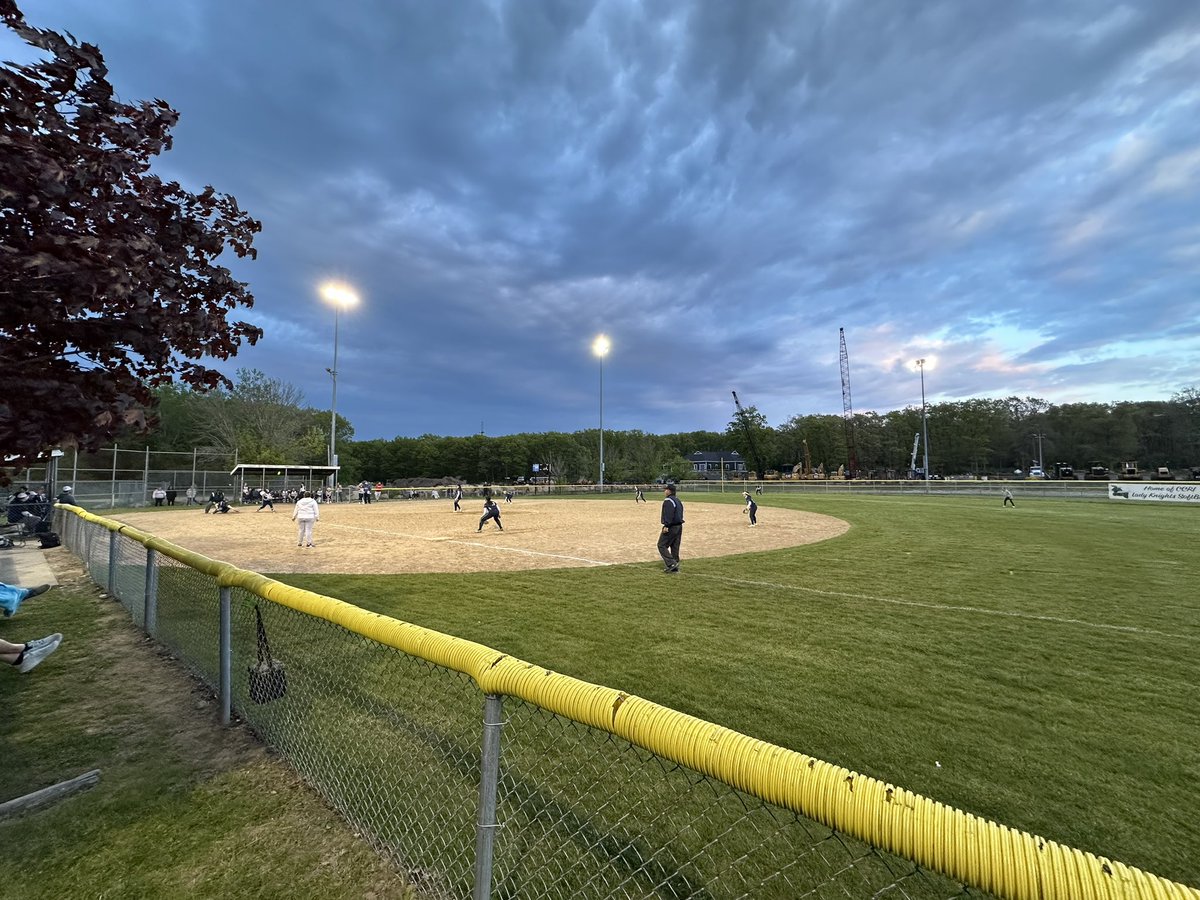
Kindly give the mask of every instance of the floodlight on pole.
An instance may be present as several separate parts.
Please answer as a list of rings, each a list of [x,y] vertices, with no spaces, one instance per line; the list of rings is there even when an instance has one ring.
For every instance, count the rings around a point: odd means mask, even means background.
[[[348,285],[337,282],[324,282],[318,290],[323,300],[333,306],[335,314],[335,323],[333,349],[333,367],[326,369],[332,380],[331,424],[328,454],[328,464],[332,469],[337,467],[336,442],[336,397],[338,370],[338,336],[340,311],[356,305],[359,301],[358,294]],[[331,487],[336,474],[330,473]]]
[[[595,338],[592,345],[592,351],[600,359],[600,392],[599,396],[600,404],[599,432],[600,436],[600,461],[599,484],[601,492],[603,492],[605,471],[604,458],[604,436],[603,413],[604,404],[603,381],[604,359],[611,349],[611,343],[606,335],[602,334]]]
[[[923,462],[923,468],[926,490],[928,494],[930,477],[928,451],[929,447],[927,425],[927,412],[924,381],[924,370],[926,363],[926,358],[916,359],[915,364],[920,372],[922,404]]]

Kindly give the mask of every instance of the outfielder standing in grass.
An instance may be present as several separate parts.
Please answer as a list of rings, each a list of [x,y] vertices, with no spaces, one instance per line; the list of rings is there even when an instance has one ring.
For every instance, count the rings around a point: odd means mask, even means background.
[[[742,492],[747,504],[744,510],[749,516],[749,523],[750,527],[756,527],[756,520],[757,504],[749,492]]]
[[[668,484],[664,486],[664,498],[661,515],[662,529],[657,543],[658,551],[664,563],[664,573],[677,573],[679,569],[679,553],[684,515],[683,504],[676,496],[676,487],[672,484]]]
[[[476,532],[482,531],[483,526],[488,519],[494,519],[498,529],[503,531],[500,515],[500,508],[490,496],[485,499],[484,512]]]
[[[301,491],[300,499],[296,502],[291,519],[298,522],[298,546],[313,547],[313,529],[315,522],[319,520],[319,507],[316,501],[305,491]]]
[[[1003,493],[1004,497],[1002,506],[1006,506],[1012,505],[1015,509],[1015,502],[1011,492],[1008,488],[1004,488]]]

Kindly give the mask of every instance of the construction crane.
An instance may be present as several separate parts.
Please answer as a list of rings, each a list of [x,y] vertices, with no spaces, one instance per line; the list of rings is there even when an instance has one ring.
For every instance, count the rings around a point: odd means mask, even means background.
[[[806,439],[802,439],[803,461],[795,464],[792,468],[792,476],[802,479],[807,479],[815,477],[813,470],[810,450]]]
[[[844,424],[845,436],[848,452],[847,478],[854,478],[860,470],[856,451],[850,381],[848,355],[844,333],[844,328],[839,328],[840,348],[840,366],[844,413]]]
[[[758,449],[749,420],[749,415],[743,407],[738,398],[736,391],[732,392],[736,410],[737,418],[745,434],[748,448],[752,461],[755,466],[755,474],[758,479],[762,479],[765,474],[762,458],[759,454]]]

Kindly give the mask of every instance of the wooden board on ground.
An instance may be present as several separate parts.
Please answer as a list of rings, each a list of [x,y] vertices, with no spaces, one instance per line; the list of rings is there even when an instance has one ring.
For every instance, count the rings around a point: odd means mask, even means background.
[[[391,500],[365,505],[356,503],[324,504],[315,531],[315,548],[296,547],[296,524],[290,521],[291,504],[278,503],[276,513],[245,505],[226,515],[203,514],[200,508],[186,507],[120,514],[117,519],[206,556],[257,572],[376,574],[448,572],[509,571],[657,562],[660,503],[610,500],[538,499],[522,497],[509,504],[499,500],[504,531],[500,532],[491,520],[477,533],[482,500],[463,500],[461,512],[455,513],[449,500]],[[684,560],[786,548],[817,542],[844,534],[850,526],[840,519],[808,512],[759,506],[758,527],[750,528],[740,505],[685,501],[686,520],[681,555]]]

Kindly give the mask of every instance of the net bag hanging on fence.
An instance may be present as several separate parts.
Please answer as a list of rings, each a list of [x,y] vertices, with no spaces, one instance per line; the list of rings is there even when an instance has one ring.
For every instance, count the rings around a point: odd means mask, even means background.
[[[253,702],[260,704],[270,702],[285,696],[287,689],[287,679],[284,664],[272,656],[259,606],[255,604],[257,640],[257,664],[248,667],[250,696]]]

